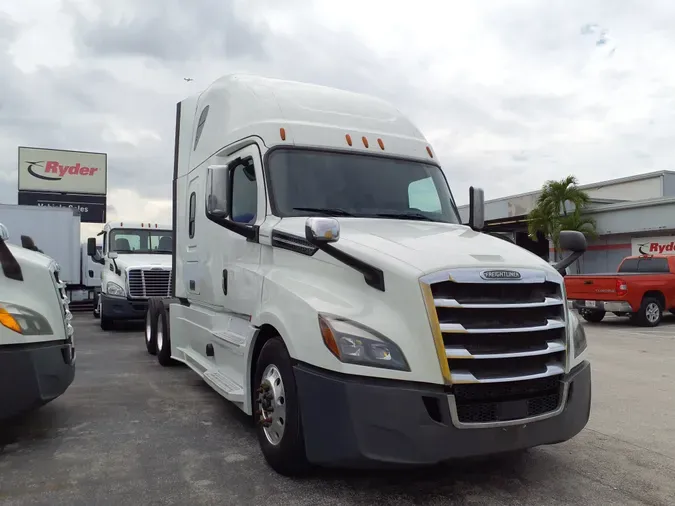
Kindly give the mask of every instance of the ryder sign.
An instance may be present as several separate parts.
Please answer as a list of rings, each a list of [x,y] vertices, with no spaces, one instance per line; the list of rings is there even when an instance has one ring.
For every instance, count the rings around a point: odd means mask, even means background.
[[[107,190],[107,155],[103,153],[83,152],[27,147],[19,147],[18,160],[18,192],[29,191],[97,195],[105,195]]]
[[[632,238],[632,255],[675,255],[675,236],[663,236],[659,237],[648,237]]]

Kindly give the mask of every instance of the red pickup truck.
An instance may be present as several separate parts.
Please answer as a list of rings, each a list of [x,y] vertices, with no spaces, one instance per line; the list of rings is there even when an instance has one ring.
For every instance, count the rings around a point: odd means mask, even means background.
[[[675,314],[675,256],[630,256],[623,259],[615,274],[569,275],[565,276],[565,285],[568,299],[586,321],[593,322],[600,322],[608,311],[618,316],[630,316],[632,322],[645,326],[657,326],[661,321],[664,310]]]

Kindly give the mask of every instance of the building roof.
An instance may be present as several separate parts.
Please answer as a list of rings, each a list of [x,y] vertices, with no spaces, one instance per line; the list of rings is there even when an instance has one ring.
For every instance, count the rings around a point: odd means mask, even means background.
[[[662,197],[660,198],[648,199],[636,201],[625,201],[609,204],[605,204],[597,206],[590,206],[583,211],[588,214],[594,214],[639,208],[649,207],[672,204],[675,203],[675,197]]]
[[[591,190],[614,185],[645,180],[668,174],[675,175],[675,171],[661,170],[662,171],[657,171],[645,173],[609,180],[581,185],[579,185],[579,188],[585,190]],[[540,193],[542,189],[525,192],[506,196],[488,200],[487,199],[486,203],[496,202],[514,199],[521,197],[536,195]],[[605,199],[591,198],[592,202],[617,201],[616,199]],[[468,207],[468,203],[467,205],[459,206],[461,208]]]

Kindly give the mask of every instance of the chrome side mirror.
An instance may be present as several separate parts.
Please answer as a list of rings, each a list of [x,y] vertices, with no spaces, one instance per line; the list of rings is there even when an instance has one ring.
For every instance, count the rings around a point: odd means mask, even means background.
[[[108,257],[112,260],[116,260],[114,259],[118,258],[118,253],[116,252],[110,252],[108,255]]]
[[[305,234],[306,238],[310,243],[315,245],[322,244],[333,243],[338,241],[340,236],[340,227],[339,223],[335,218],[321,217],[311,217],[306,220],[305,229]]]
[[[9,238],[9,232],[7,228],[4,224],[0,223],[0,240],[3,241],[7,241]]]

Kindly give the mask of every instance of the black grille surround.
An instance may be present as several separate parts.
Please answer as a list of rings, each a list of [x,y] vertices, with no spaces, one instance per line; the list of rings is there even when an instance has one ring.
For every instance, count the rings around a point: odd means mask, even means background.
[[[171,268],[157,267],[146,267],[144,268],[132,268],[127,271],[127,285],[129,297],[137,299],[146,299],[150,297],[170,297],[172,272]]]
[[[562,408],[567,394],[566,386],[562,381],[567,361],[566,305],[561,284],[547,271],[532,269],[512,269],[520,274],[520,279],[487,279],[482,277],[482,269],[455,269],[429,275],[421,279],[427,294],[426,300],[437,318],[445,356],[439,355],[439,360],[447,360],[449,372],[451,414],[456,425],[468,427],[473,426],[509,424],[550,416]]]

